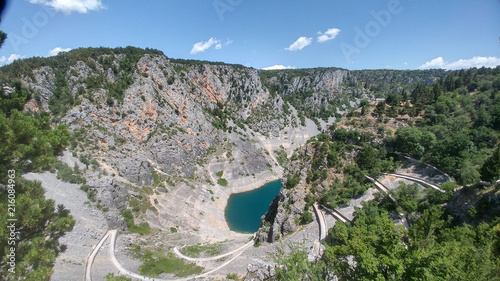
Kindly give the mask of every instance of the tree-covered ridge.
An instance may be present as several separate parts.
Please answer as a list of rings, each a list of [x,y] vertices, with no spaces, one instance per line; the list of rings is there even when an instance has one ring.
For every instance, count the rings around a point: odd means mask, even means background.
[[[312,68],[310,69],[264,70],[260,73],[262,83],[268,88],[272,95],[279,95],[298,110],[300,116],[304,116],[314,120],[318,118],[327,121],[329,117],[341,118],[343,112],[353,110],[359,105],[359,101],[367,97],[385,97],[391,94],[398,93],[402,90],[410,92],[420,83],[428,85],[446,76],[447,71],[441,70],[359,70],[351,71],[339,68]],[[331,82],[326,85],[318,84],[320,79],[325,79]]]
[[[47,57],[34,57],[15,61],[0,68],[0,81],[5,82],[11,80],[16,80],[27,75],[32,75],[32,71],[35,69],[46,66],[62,71],[66,71],[69,67],[74,65],[79,61],[90,63],[91,60],[103,60],[105,64],[112,64],[112,59],[106,60],[102,58],[117,55],[123,55],[125,58],[124,64],[121,68],[126,69],[135,66],[139,58],[146,54],[157,55],[164,55],[162,51],[147,48],[143,49],[129,46],[124,48],[107,48],[103,47],[95,48],[79,48],[71,50],[67,52],[60,52],[57,56]]]
[[[375,97],[382,98],[386,97],[392,93],[398,93],[405,89],[406,92],[410,92],[420,83],[426,85],[430,85],[436,81],[445,77],[449,71],[440,69],[420,70],[402,70],[380,69],[375,69],[371,70],[354,70],[350,72],[351,74],[349,81],[352,85],[361,84],[367,89],[368,89],[374,93]]]
[[[402,184],[388,195],[379,196],[373,201],[364,203],[363,208],[357,211],[353,221],[349,223],[338,222],[330,229],[325,244],[326,249],[321,259],[314,261],[305,261],[306,252],[293,247],[291,252],[282,252],[277,261],[284,266],[276,268],[275,280],[327,280],[335,275],[341,280],[500,280],[500,217],[498,211],[500,184],[494,182],[500,178],[500,158],[498,116],[498,106],[500,94],[500,66],[495,69],[474,69],[450,72],[446,77],[428,85],[420,83],[411,91],[400,90],[389,94],[385,101],[352,112],[345,122],[330,132],[330,138],[321,137],[312,141],[321,153],[316,153],[307,180],[320,178],[327,162],[330,148],[346,144],[349,148],[344,151],[355,152],[356,165],[360,175],[370,174],[376,177],[382,171],[389,169],[384,163],[387,151],[403,153],[433,164],[454,176],[458,183],[471,186],[457,189],[458,184],[446,183],[441,186],[445,193],[430,189],[423,191],[415,185]],[[408,219],[409,230],[394,224],[393,218],[402,215]],[[324,196],[313,198],[305,197],[306,202],[319,201],[322,205],[332,207]],[[481,179],[492,182],[491,186],[482,187],[479,183]],[[398,128],[393,136],[390,128]],[[357,187],[351,187],[350,192],[355,193]],[[466,209],[461,205],[468,201]],[[344,175],[349,175],[348,170],[344,170]]]
[[[25,181],[22,177],[23,172],[38,171],[52,167],[56,157],[68,144],[69,130],[63,125],[52,127],[47,114],[35,114],[31,115],[20,111],[29,98],[26,89],[22,88],[19,83],[14,83],[16,87],[9,92],[2,91],[0,95],[0,168],[2,175],[0,179],[0,204],[3,209],[0,213],[0,270],[3,280],[49,280],[56,257],[66,247],[58,243],[58,239],[73,228],[75,221],[63,205],[55,206],[55,201],[45,199],[44,192],[40,182]],[[15,262],[10,258],[15,252]],[[15,219],[14,225],[9,219]],[[17,233],[14,238],[11,233]]]
[[[415,126],[405,128],[397,131],[394,140],[394,149],[434,164],[450,174],[464,184],[474,184],[481,178],[480,170],[484,172],[495,163],[484,161],[491,156],[494,150],[498,146],[500,127],[500,66],[495,69],[474,69],[451,72],[446,78],[428,86],[418,85],[410,95],[411,99],[407,99],[402,95],[392,95],[387,98],[386,103],[391,109],[391,115],[387,110],[382,114],[396,117],[407,115],[415,117]],[[500,171],[489,171],[489,175],[484,174],[482,178],[489,181],[500,178]]]
[[[397,206],[388,196],[378,196],[375,201],[365,202],[362,209],[357,210],[353,221],[349,223],[337,221],[333,228],[329,229],[328,235],[324,244],[326,248],[322,257],[314,261],[307,260],[307,252],[296,245],[290,245],[291,251],[280,250],[277,255],[277,261],[281,266],[276,268],[275,280],[329,280],[335,274],[339,280],[490,280],[500,280],[500,217],[497,216],[484,221],[476,213],[488,212],[488,209],[468,213],[474,223],[473,225],[464,223],[451,215],[446,208],[452,189],[457,185],[450,184],[447,195],[433,190],[420,191],[416,186],[402,184],[392,193],[398,202]],[[395,225],[393,221],[395,211],[402,212],[409,217],[409,229],[405,229],[402,225]],[[498,194],[500,184],[490,188],[492,193]]]

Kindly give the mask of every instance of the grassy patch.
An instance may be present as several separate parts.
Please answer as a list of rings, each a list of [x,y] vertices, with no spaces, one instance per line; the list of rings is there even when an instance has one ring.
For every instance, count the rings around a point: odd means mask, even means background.
[[[194,264],[188,264],[181,260],[177,258],[171,253],[166,256],[163,254],[153,253],[146,250],[142,258],[143,264],[139,268],[140,274],[148,276],[152,276],[156,277],[163,273],[169,274],[173,274],[178,277],[185,277],[196,274],[200,274],[202,272],[202,268]]]
[[[184,255],[191,257],[199,257],[202,252],[204,252],[211,256],[215,256],[220,254],[220,252],[218,248],[217,249],[217,244],[207,245],[202,245],[198,244],[196,245],[192,245],[182,248],[181,251]]]
[[[80,186],[80,189],[86,193],[87,194],[87,198],[92,202],[94,202],[96,201],[96,197],[97,191],[95,188],[92,188],[84,184]]]
[[[232,274],[227,274],[226,277],[226,279],[230,280],[234,280],[236,281],[240,280],[238,274],[234,273],[230,273]]]
[[[107,281],[131,281],[132,279],[125,276],[119,275],[120,276],[115,276],[114,273],[110,273],[105,276],[106,280]]]
[[[121,213],[124,218],[127,225],[128,230],[133,233],[138,233],[142,235],[148,234],[152,231],[148,223],[146,222],[141,223],[137,226],[134,222],[134,219],[131,211],[127,209],[127,210],[122,211],[122,213]]]
[[[286,152],[282,147],[281,150],[274,150],[275,155],[277,156],[276,159],[280,165],[280,166],[284,167],[288,164],[289,160]]]
[[[217,183],[222,186],[226,187],[228,184],[227,180],[222,178],[218,179]]]
[[[63,181],[71,183],[80,184],[84,183],[86,182],[85,178],[81,175],[81,172],[79,168],[75,162],[75,164],[72,170],[67,164],[60,161],[55,161],[54,166],[57,171],[57,178]]]
[[[159,186],[160,182],[160,178],[157,172],[153,169],[151,169],[151,173],[153,178],[153,185],[155,186]]]

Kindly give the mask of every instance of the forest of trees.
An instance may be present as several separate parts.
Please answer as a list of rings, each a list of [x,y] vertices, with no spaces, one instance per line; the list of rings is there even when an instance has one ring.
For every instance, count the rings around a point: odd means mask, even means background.
[[[283,266],[276,269],[275,280],[329,280],[334,274],[341,280],[500,280],[500,214],[496,213],[500,183],[495,183],[500,177],[500,149],[498,145],[500,134],[500,67],[493,69],[486,68],[454,71],[431,85],[420,84],[409,94],[403,90],[398,94],[390,93],[385,102],[379,103],[375,110],[381,120],[387,117],[411,116],[410,125],[398,130],[386,139],[383,145],[367,144],[356,130],[337,129],[331,133],[332,143],[324,148],[326,156],[329,147],[341,147],[348,143],[358,148],[357,165],[359,173],[376,175],[392,166],[385,162],[387,150],[403,153],[433,164],[449,173],[461,184],[470,185],[467,189],[480,199],[477,204],[468,208],[465,220],[450,213],[447,206],[452,204],[453,191],[459,185],[449,182],[440,187],[447,191],[443,193],[430,189],[422,192],[416,185],[401,184],[391,195],[398,203],[386,196],[379,195],[376,200],[364,203],[362,209],[357,209],[353,222],[347,223],[338,222],[330,229],[325,244],[326,249],[322,258],[315,261],[307,261],[307,251],[290,244],[289,249],[278,251],[277,260]],[[393,218],[401,213],[408,219],[409,229],[394,224]],[[490,186],[477,185],[480,180],[492,182]]]
[[[0,88],[0,205],[2,209],[0,213],[0,274],[3,280],[49,280],[56,257],[66,247],[59,243],[58,239],[73,228],[75,221],[63,205],[56,206],[54,200],[46,199],[40,182],[34,181],[28,181],[22,178],[23,173],[51,168],[57,155],[61,153],[68,143],[69,132],[64,124],[53,128],[47,114],[30,114],[22,112],[23,106],[30,96],[20,83],[13,83],[13,92],[6,92]]]
[[[396,86],[389,86],[377,81],[379,76],[385,81],[395,74],[390,71],[380,72],[355,72],[346,82],[387,99],[374,108],[381,123],[390,118],[407,118],[409,124],[378,143],[375,135],[357,130],[333,127],[311,140],[315,153],[308,168],[306,181],[312,188],[301,223],[312,221],[312,214],[306,210],[314,202],[333,208],[366,191],[369,185],[364,175],[378,176],[381,172],[393,170],[398,166],[394,152],[405,154],[436,166],[453,176],[459,185],[471,185],[479,197],[486,190],[476,184],[483,180],[491,183],[489,193],[498,193],[500,185],[496,183],[500,176],[500,67],[492,69],[483,68],[446,72],[441,70],[421,72],[417,85],[403,86],[409,72],[397,72]],[[16,247],[16,267],[14,272],[9,271],[10,235],[8,210],[0,211],[0,275],[7,280],[49,280],[56,257],[65,247],[57,242],[62,235],[73,228],[75,221],[63,206],[45,198],[41,183],[21,179],[23,173],[48,169],[54,165],[56,158],[67,146],[70,134],[65,125],[54,126],[50,118],[62,115],[78,102],[78,94],[70,94],[63,75],[78,59],[92,65],[91,59],[112,68],[118,78],[116,83],[109,83],[100,78],[88,82],[88,87],[106,87],[110,104],[123,100],[123,91],[133,82],[130,76],[138,59],[145,54],[163,54],[156,50],[145,50],[128,47],[116,49],[98,48],[78,49],[49,58],[33,58],[15,62],[0,69],[0,169],[0,205],[7,209],[15,189]],[[355,212],[355,219],[350,223],[338,223],[328,232],[323,259],[308,262],[306,251],[292,246],[292,252],[282,251],[277,253],[276,260],[284,267],[276,267],[276,280],[325,280],[337,275],[340,280],[500,280],[500,214],[484,215],[493,201],[468,213],[468,220],[464,221],[450,214],[446,208],[457,185],[446,183],[444,194],[431,190],[423,192],[414,186],[401,184],[391,195],[399,201],[398,206],[383,195]],[[54,67],[57,87],[49,104],[52,114],[22,112],[26,101],[34,97],[15,79],[24,75],[31,75],[29,70],[46,65]],[[343,100],[335,100],[317,112],[303,110],[299,113],[311,118],[325,118],[335,114],[338,108],[350,100],[342,95]],[[212,125],[226,131],[226,112],[219,106],[211,112],[215,120]],[[299,108],[312,92],[294,93],[282,99]],[[409,231],[394,224],[392,218],[395,213],[403,213],[410,222]],[[116,66],[102,54],[123,54],[125,58]],[[289,176],[286,188],[292,188],[300,182],[299,174]],[[331,179],[334,183],[322,192],[316,191],[314,186]],[[298,75],[310,74],[310,70],[291,70],[285,80]],[[433,83],[423,83],[428,73],[440,78]],[[280,72],[261,72],[262,80],[269,79]],[[281,89],[263,81],[274,96]],[[172,60],[173,63],[201,64],[195,61]],[[332,180],[332,173],[343,174],[342,180]],[[348,159],[353,150],[357,152],[355,159]],[[6,38],[4,33],[0,32],[0,44]],[[364,109],[369,102],[362,102]]]

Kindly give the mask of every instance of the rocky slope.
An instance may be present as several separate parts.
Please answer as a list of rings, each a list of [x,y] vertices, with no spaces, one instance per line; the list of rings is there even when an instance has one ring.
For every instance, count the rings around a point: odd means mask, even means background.
[[[117,49],[78,49],[49,58],[35,58],[17,61],[0,69],[0,80],[6,93],[14,80],[20,80],[34,98],[26,104],[26,111],[50,113],[56,123],[66,124],[74,134],[69,151],[84,164],[79,170],[86,181],[86,191],[103,213],[109,227],[127,230],[121,212],[126,209],[131,209],[136,223],[147,222],[153,230],[157,229],[169,234],[182,233],[195,239],[190,242],[206,239],[219,241],[237,234],[230,232],[224,218],[224,208],[231,193],[251,190],[271,180],[282,178],[285,187],[290,176],[298,174],[305,179],[307,167],[312,163],[294,161],[284,169],[290,156],[298,148],[297,155],[311,156],[316,149],[311,145],[302,146],[309,139],[324,130],[345,113],[357,108],[362,99],[371,100],[377,96],[442,77],[444,72],[358,71],[330,68],[276,71],[261,71],[239,65],[170,59],[158,51],[128,47]],[[267,229],[281,229],[259,233],[261,241],[274,241],[277,235],[286,235],[298,227],[297,220],[304,210],[307,190],[305,184],[302,189],[284,189],[272,204],[284,217],[275,219],[270,211],[266,220],[272,224]],[[161,232],[153,231],[154,241],[161,241]],[[328,178],[332,180],[336,174],[333,170]],[[384,89],[383,94],[375,89]]]

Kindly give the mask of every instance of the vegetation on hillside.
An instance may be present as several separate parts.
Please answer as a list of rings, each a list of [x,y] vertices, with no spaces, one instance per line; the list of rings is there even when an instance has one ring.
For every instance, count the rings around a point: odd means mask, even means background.
[[[283,267],[276,267],[275,280],[326,280],[334,274],[341,280],[500,280],[498,273],[500,269],[500,216],[484,221],[476,216],[474,225],[465,224],[450,215],[443,206],[450,197],[431,189],[415,197],[408,197],[408,186],[401,186],[397,192],[407,201],[402,203],[404,209],[413,213],[409,230],[405,230],[402,225],[395,225],[392,219],[394,208],[393,202],[386,197],[379,197],[378,200],[364,203],[363,208],[356,211],[354,220],[350,223],[337,222],[329,231],[325,245],[326,249],[322,258],[316,261],[308,261],[306,252],[303,248],[290,245],[291,250],[278,252],[277,260]],[[493,187],[496,193],[500,190],[500,185]]]
[[[394,136],[389,135],[383,142],[375,141],[373,134],[361,142],[361,134],[369,135],[365,129],[362,134],[355,129],[337,129],[330,133],[331,138],[320,135],[312,141],[316,148],[307,180],[313,183],[319,178],[329,176],[324,172],[330,163],[343,163],[342,156],[346,151],[356,151],[356,166],[351,166],[351,171],[377,176],[380,172],[390,169],[395,163],[386,158],[387,151],[400,152],[433,164],[454,176],[459,183],[471,185],[477,184],[481,179],[494,182],[485,190],[473,185],[464,194],[472,192],[476,202],[468,207],[466,219],[451,214],[449,208],[454,208],[450,198],[458,185],[451,183],[442,184],[445,194],[431,189],[422,192],[416,185],[402,184],[391,193],[397,204],[386,196],[380,196],[374,201],[364,203],[363,208],[356,211],[354,220],[350,223],[337,222],[330,230],[325,244],[326,249],[322,258],[316,261],[308,261],[306,251],[291,245],[291,251],[283,251],[277,260],[283,267],[276,268],[275,280],[324,280],[335,274],[340,280],[500,280],[500,215],[493,210],[498,210],[500,184],[494,184],[500,177],[499,121],[500,117],[500,66],[495,69],[473,69],[450,72],[446,77],[429,85],[419,84],[410,92],[403,91],[388,93],[385,102],[377,104],[373,112],[380,125],[389,118],[406,120],[409,125],[397,130]],[[392,217],[398,213],[407,216],[410,226],[408,230],[394,224]],[[332,188],[319,199],[321,204],[332,207],[331,203],[324,198],[331,193],[338,196],[340,188]],[[355,194],[359,188],[355,185],[348,187],[347,192]],[[331,148],[349,146],[347,150],[333,150]],[[345,179],[352,175],[344,168]],[[313,202],[318,199],[309,197],[305,201]],[[363,117],[363,112],[350,115]]]
[[[471,184],[478,182],[481,177],[485,180],[491,181],[500,178],[500,171],[497,164],[496,171],[492,170],[498,160],[494,160],[493,153],[498,144],[500,137],[500,67],[493,69],[474,69],[451,72],[447,77],[429,86],[419,85],[410,95],[411,100],[406,100],[403,95],[389,96],[386,101],[398,116],[406,115],[423,118],[416,118],[414,126],[401,129],[396,132],[394,140],[394,149],[433,164],[449,173],[462,183]]]
[[[26,114],[21,111],[29,96],[19,83],[14,83],[13,91],[7,92],[1,88],[0,93],[0,170],[2,174],[0,178],[0,204],[3,209],[0,213],[0,271],[4,280],[49,280],[56,257],[66,247],[58,243],[58,239],[73,228],[75,221],[63,205],[55,206],[54,200],[49,200],[44,197],[44,190],[39,182],[27,181],[22,178],[23,173],[51,168],[55,161],[55,157],[65,148],[68,143],[69,132],[65,126],[61,125],[53,128],[47,114]]]
[[[314,137],[307,144],[312,150],[306,155],[295,154],[290,160],[282,151],[275,151],[281,164],[291,167],[299,162],[306,167],[303,180],[297,168],[288,175],[285,188],[294,188],[301,182],[307,184],[306,206],[298,222],[305,225],[314,219],[309,209],[314,202],[334,208],[365,192],[370,184],[364,176],[377,176],[382,172],[395,170],[398,166],[396,153],[401,153],[435,165],[451,175],[462,185],[475,185],[481,180],[492,182],[491,192],[497,194],[499,186],[494,184],[500,177],[500,67],[452,71],[437,70],[415,71],[375,70],[351,71],[325,68],[260,72],[261,83],[269,89],[273,100],[255,110],[246,121],[238,115],[242,103],[251,101],[251,89],[235,80],[227,82],[233,87],[226,102],[204,107],[213,127],[225,132],[237,132],[250,124],[260,124],[275,113],[280,96],[284,101],[280,118],[290,118],[292,105],[297,110],[298,118],[303,126],[307,117],[319,124],[319,119],[341,118],[341,112],[349,112],[346,120]],[[38,171],[57,166],[59,178],[76,183],[84,183],[77,166],[68,167],[54,161],[67,145],[70,135],[66,127],[52,125],[50,117],[55,121],[85,98],[92,102],[96,90],[105,89],[107,106],[119,105],[123,100],[124,92],[134,81],[138,60],[145,55],[164,55],[161,51],[127,47],[118,49],[98,48],[77,49],[48,58],[29,58],[0,68],[0,170],[5,174],[0,180],[0,202],[4,207],[9,205],[9,191],[14,183],[16,198],[16,244],[16,271],[9,274],[7,212],[0,212],[0,256],[0,270],[5,279],[48,280],[57,254],[65,249],[57,240],[74,226],[74,221],[67,210],[44,198],[40,183],[24,181],[20,177],[23,172]],[[500,244],[499,218],[495,214],[485,215],[497,201],[491,196],[469,209],[467,222],[455,217],[442,207],[449,203],[455,185],[447,183],[444,194],[430,190],[422,193],[415,185],[402,185],[391,194],[398,204],[383,196],[359,209],[352,224],[337,223],[330,231],[323,260],[309,262],[301,249],[276,257],[284,267],[277,268],[276,280],[322,280],[335,274],[342,280],[498,280]],[[34,69],[51,66],[55,79],[53,95],[49,102],[50,113],[23,113],[24,106],[31,98],[38,102],[42,97],[23,88],[18,79],[35,79]],[[155,276],[167,272],[163,266],[178,265],[187,271],[177,272],[178,276],[200,272],[200,268],[180,264],[173,256],[143,251],[141,272]],[[113,73],[115,81],[109,82],[104,75],[92,75],[82,80],[86,88],[70,89],[67,77],[75,74],[74,66],[80,61],[95,72],[99,65]],[[324,74],[328,71],[346,71],[338,92],[316,92],[312,76]],[[151,230],[147,223],[135,224],[133,213],[146,208],[138,201],[141,197],[128,202],[131,208],[121,212],[131,233],[148,234]],[[205,65],[226,65],[199,61],[170,60],[181,74],[187,66],[203,71]],[[393,224],[391,217],[395,212],[404,214],[411,224],[408,231]],[[300,90],[294,90],[292,86],[294,79],[310,81]],[[248,73],[243,66],[233,65],[241,77],[248,78]],[[381,103],[370,105],[367,96],[386,98]],[[221,172],[216,175],[220,186],[228,185]],[[370,117],[378,126],[376,131],[365,124]],[[167,77],[168,86],[178,82],[177,75]],[[160,186],[160,177],[153,172],[154,186]],[[7,171],[15,171],[15,181],[9,181]],[[85,129],[81,128],[75,135],[85,136]],[[84,186],[91,199],[96,195]],[[360,105],[359,110],[353,107],[353,100]],[[392,124],[395,134],[387,129]],[[0,43],[5,37],[0,32]]]

